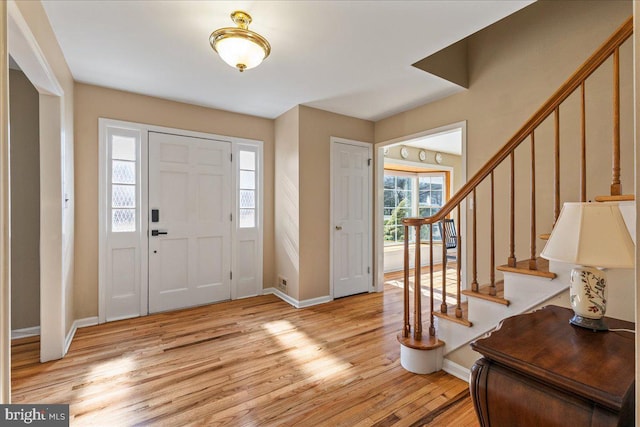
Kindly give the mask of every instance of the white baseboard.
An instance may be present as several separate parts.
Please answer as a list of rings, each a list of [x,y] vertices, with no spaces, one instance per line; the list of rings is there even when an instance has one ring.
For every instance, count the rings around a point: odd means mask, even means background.
[[[263,293],[264,295],[271,294],[275,295],[286,302],[295,307],[298,308],[298,301],[276,288],[272,287],[271,288],[267,288],[263,289]]]
[[[79,328],[96,325],[98,324],[98,316],[93,316],[95,317],[91,317],[80,319],[78,319],[73,322],[72,326],[66,336],[65,341],[64,354],[66,355],[74,337],[77,330]]]
[[[263,289],[263,294],[273,294],[291,305],[296,308],[303,308],[321,304],[329,302],[334,299],[330,296],[326,296],[305,300],[299,301],[286,294],[280,290],[272,287]]]
[[[84,318],[82,319],[78,319],[74,321],[76,328],[81,328],[90,326],[94,326],[99,324],[99,321],[97,316],[93,316],[93,317]]]
[[[449,360],[445,358],[443,361],[443,365],[442,369],[446,372],[466,382],[470,382],[470,370],[463,366]]]
[[[40,335],[40,326],[37,326],[33,327],[25,328],[13,330],[11,332],[11,339],[25,338],[27,337],[36,336]]]
[[[301,301],[300,300],[298,308],[303,308],[317,305],[322,304],[333,301],[333,297],[326,295],[328,296],[324,296],[310,299]]]

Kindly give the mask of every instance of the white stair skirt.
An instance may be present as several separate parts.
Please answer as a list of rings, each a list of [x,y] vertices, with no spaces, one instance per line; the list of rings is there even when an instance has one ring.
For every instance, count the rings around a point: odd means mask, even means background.
[[[408,371],[417,374],[427,374],[441,370],[443,363],[443,354],[444,346],[440,346],[436,348],[428,350],[419,350],[400,344],[401,350],[400,356],[401,366]]]

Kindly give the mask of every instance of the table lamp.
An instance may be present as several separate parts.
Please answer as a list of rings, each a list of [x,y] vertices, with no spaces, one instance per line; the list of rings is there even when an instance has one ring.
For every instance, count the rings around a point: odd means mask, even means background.
[[[609,329],[603,319],[606,312],[607,297],[606,274],[603,268],[633,268],[635,259],[635,251],[634,244],[628,231],[617,203],[565,203],[553,229],[548,241],[540,256],[551,261],[576,264],[570,275],[570,302],[575,314],[570,321],[571,324],[597,331],[605,331]]]

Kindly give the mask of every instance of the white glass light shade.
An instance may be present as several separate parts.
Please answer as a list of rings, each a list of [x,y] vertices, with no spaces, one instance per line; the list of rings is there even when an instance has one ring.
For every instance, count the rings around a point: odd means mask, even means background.
[[[251,16],[247,13],[242,11],[236,11],[231,14],[232,21],[237,25],[237,28],[222,28],[215,31],[210,35],[210,43],[212,47],[226,63],[242,72],[245,70],[253,68],[259,65],[265,58],[269,56],[271,48],[269,43],[264,37],[259,34],[249,30],[248,27],[252,20]]]
[[[633,268],[635,259],[635,248],[617,203],[565,203],[541,256],[549,260],[602,268]]]
[[[253,68],[259,65],[265,57],[266,53],[263,48],[249,39],[238,37],[226,37],[217,41],[215,45],[215,49],[224,61],[231,66],[244,70]]]

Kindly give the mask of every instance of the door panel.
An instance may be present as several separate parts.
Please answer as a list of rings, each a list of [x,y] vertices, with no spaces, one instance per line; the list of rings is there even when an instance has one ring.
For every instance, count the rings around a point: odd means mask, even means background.
[[[159,222],[150,222],[150,229],[167,233],[149,237],[149,312],[158,312],[230,299],[231,207],[231,182],[230,143],[221,141],[151,132],[149,136],[149,209],[159,209]]]
[[[335,298],[369,291],[370,281],[370,258],[369,237],[370,229],[369,212],[370,174],[368,162],[369,158],[369,148],[361,146],[334,142],[333,149],[333,186],[333,218],[334,222],[333,231],[333,293]]]

